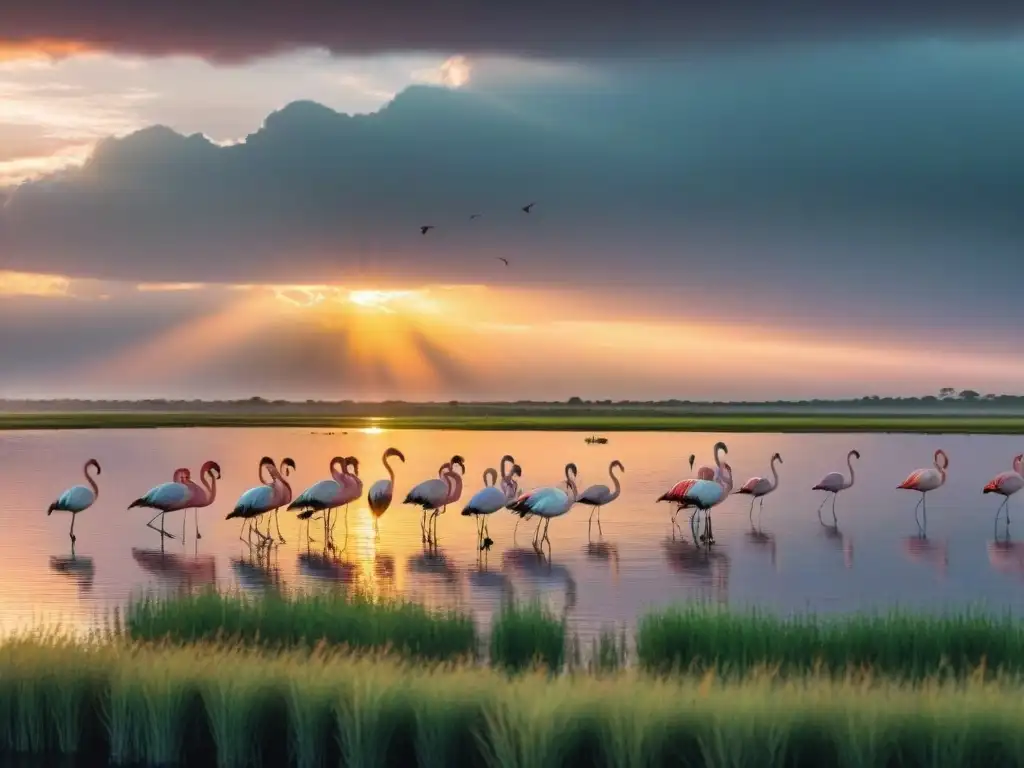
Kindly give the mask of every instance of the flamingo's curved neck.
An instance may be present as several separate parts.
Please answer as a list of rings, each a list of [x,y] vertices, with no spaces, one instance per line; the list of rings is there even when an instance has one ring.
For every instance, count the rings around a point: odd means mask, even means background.
[[[271,484],[274,480],[275,475],[277,471],[276,465],[273,464],[261,463],[259,467],[259,478],[262,484]],[[264,479],[264,470],[270,475],[270,479]]]
[[[385,453],[382,457],[382,462],[385,468],[388,473],[390,482],[393,486],[395,479],[395,473],[393,469],[390,465],[388,459],[392,457]]]
[[[614,470],[617,467],[613,461],[609,466],[609,474],[615,489],[608,499],[610,501],[618,498],[621,490],[621,485],[617,476],[615,475]]]
[[[1021,474],[1021,469],[1022,459],[1024,459],[1024,455],[1019,455],[1014,458],[1013,463],[1013,471],[1017,473],[1017,474]]]
[[[848,466],[850,473],[850,478],[849,482],[846,486],[847,488],[851,487],[854,483],[855,475],[854,469],[852,463],[852,459],[855,454],[851,451],[848,455]]]
[[[211,468],[202,474],[201,481],[207,491],[208,500],[212,503],[216,496],[216,477],[212,468]]]
[[[462,478],[460,474],[454,471],[454,466],[448,469],[445,480],[450,479],[449,492],[449,499],[453,499],[461,494],[462,486]]]
[[[504,482],[508,479],[511,472],[511,468],[515,463],[514,458],[510,455],[505,455],[501,458],[500,467],[500,475],[503,482]],[[510,465],[508,469],[506,469],[506,464]]]
[[[714,456],[714,460],[716,465],[720,473],[722,464],[720,453],[722,450],[722,445],[716,445]]]
[[[948,459],[943,451],[940,450],[936,452],[934,459],[934,463],[944,482],[946,478],[946,469],[948,466]],[[939,463],[940,456],[943,461],[940,465],[940,461]]]
[[[87,462],[84,466],[83,473],[92,490],[95,497],[98,498],[99,492],[99,488],[94,478],[89,471],[91,469],[95,469],[96,465],[92,462]]]
[[[483,479],[485,487],[489,487],[497,484],[498,478],[498,471],[493,468],[487,468],[483,474]]]
[[[770,465],[771,470],[773,474],[773,479],[772,490],[776,489],[778,485],[779,478],[778,473],[776,466],[776,462],[780,458],[777,456],[773,456]]]
[[[334,480],[340,484],[344,484],[348,471],[347,465],[342,457],[335,457],[330,464],[330,472]]]

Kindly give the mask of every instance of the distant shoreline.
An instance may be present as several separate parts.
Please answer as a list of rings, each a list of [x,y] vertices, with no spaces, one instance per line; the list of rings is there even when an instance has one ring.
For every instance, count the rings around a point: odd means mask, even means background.
[[[841,412],[817,413],[725,412],[675,415],[611,410],[570,414],[511,409],[501,414],[459,414],[454,407],[446,413],[409,416],[361,416],[293,413],[125,411],[0,413],[0,430],[212,428],[278,427],[338,431],[372,428],[405,430],[534,431],[573,431],[599,434],[624,431],[675,432],[878,433],[963,434],[1024,434],[1024,413],[1000,414],[873,413]]]

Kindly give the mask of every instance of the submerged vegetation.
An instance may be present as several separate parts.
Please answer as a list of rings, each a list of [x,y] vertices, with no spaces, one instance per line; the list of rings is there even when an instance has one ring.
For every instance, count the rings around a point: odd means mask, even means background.
[[[649,676],[635,671],[604,676],[527,673],[509,677],[496,670],[464,665],[428,665],[393,658],[353,657],[326,649],[281,651],[203,643],[169,645],[108,642],[94,644],[37,636],[5,641],[0,647],[0,753],[78,754],[81,764],[208,765],[223,766],[454,766],[511,767],[688,765],[769,768],[776,766],[1024,766],[1022,682],[1015,678],[986,679],[980,674],[957,680],[926,679],[908,684],[854,672],[840,679],[815,675],[784,677],[762,669],[738,678],[704,675]]]

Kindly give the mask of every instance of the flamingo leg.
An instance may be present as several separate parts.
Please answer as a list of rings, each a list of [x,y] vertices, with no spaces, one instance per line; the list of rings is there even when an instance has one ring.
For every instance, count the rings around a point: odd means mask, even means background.
[[[198,540],[202,538],[198,525],[198,509],[194,509],[194,516],[196,532],[196,539]]]
[[[158,512],[147,524],[147,526],[161,533],[165,537],[172,538],[176,538],[170,534],[165,531],[163,527],[163,518],[164,512]],[[161,519],[161,527],[159,528],[153,525],[153,521],[158,517],[162,518]]]
[[[187,514],[187,508],[183,512],[183,523],[182,540],[184,546],[186,534]]]
[[[832,514],[833,514],[834,524],[836,527],[838,523],[835,509],[837,497],[837,493],[833,493]]]
[[[597,508],[597,522],[599,530],[599,535],[603,537],[603,532],[601,524],[600,513],[601,508],[600,505]],[[550,541],[549,544],[550,546]]]
[[[918,515],[918,511],[921,506],[924,499],[924,494],[922,494],[918,502],[915,506],[914,510],[915,520],[919,527],[919,531],[923,531],[924,529],[921,523],[920,519]]]
[[[926,533],[927,530],[927,512],[926,499],[926,495],[923,491],[922,496],[922,514],[924,523],[923,528]]]
[[[825,504],[828,500],[831,492],[827,492],[821,503],[818,508],[817,512],[819,519],[819,521],[823,523],[821,519],[821,512]]]
[[[748,512],[748,518],[750,522],[752,528],[754,527],[752,519],[752,512],[753,508],[756,498],[752,496],[752,498]]]
[[[551,518],[548,518],[545,524],[544,528],[544,532],[541,544],[542,546],[544,541],[548,542],[549,554],[551,549],[551,543],[548,534],[548,529],[550,522]]]
[[[275,524],[277,529],[278,539],[280,543],[287,543],[281,534],[279,524],[279,508],[275,508],[274,513]],[[268,532],[269,530],[269,524],[268,526]]]
[[[69,533],[70,538],[73,547],[76,538],[74,534],[74,529],[75,521],[77,516],[76,513],[71,513],[71,521]]]

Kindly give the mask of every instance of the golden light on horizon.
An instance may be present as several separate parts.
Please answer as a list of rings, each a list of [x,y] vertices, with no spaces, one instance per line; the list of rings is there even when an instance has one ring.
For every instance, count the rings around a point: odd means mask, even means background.
[[[79,41],[48,38],[43,37],[20,41],[0,42],[0,62],[33,59],[59,59],[71,56],[94,52],[95,48],[89,44]]]
[[[0,296],[68,297],[71,282],[69,278],[58,275],[30,273],[7,271],[0,271]]]
[[[448,58],[441,66],[440,70],[441,74],[441,80],[444,85],[451,88],[458,88],[464,86],[469,82],[471,75],[471,66],[467,58],[462,55],[457,55]]]

